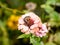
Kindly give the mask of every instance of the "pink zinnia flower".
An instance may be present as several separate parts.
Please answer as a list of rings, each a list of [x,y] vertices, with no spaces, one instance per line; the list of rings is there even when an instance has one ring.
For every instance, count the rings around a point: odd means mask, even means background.
[[[48,34],[48,32],[47,28],[45,24],[42,24],[42,26],[40,30],[35,33],[37,37],[42,37],[46,35],[47,32]]]
[[[18,30],[22,30],[20,31],[26,34],[32,33],[33,34],[39,37],[45,36],[48,31],[45,25],[43,24],[42,24],[41,20],[37,15],[32,12],[28,12],[30,13],[27,13],[21,16],[18,22]]]

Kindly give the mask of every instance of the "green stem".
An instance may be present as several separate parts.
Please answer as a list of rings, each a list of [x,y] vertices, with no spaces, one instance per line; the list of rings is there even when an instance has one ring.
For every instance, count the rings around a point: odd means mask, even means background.
[[[7,32],[5,28],[3,27],[1,27],[1,29],[3,33],[3,38],[2,36],[3,44],[4,45],[9,45],[9,41]]]
[[[3,43],[1,44],[5,45],[9,45],[9,42],[7,30],[6,31],[4,20],[3,23],[0,19],[0,28],[2,32],[3,36],[2,34],[2,41]]]

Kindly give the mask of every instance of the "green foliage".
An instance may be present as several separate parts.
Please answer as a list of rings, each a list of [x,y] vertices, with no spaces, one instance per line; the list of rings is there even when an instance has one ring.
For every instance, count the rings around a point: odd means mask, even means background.
[[[6,22],[2,22],[0,19],[0,28],[3,34],[2,37],[2,41],[3,45],[9,45],[9,41],[7,32],[6,31],[5,24],[4,23]]]
[[[51,14],[50,15],[50,22],[51,26],[58,26],[56,27],[60,26],[60,15],[58,13],[54,12]],[[57,23],[58,23],[58,24],[57,25]]]
[[[28,38],[32,35],[30,34],[23,34],[17,37],[19,38],[16,39],[24,38]]]
[[[41,38],[37,37],[36,38],[33,34],[30,38],[30,43],[32,43],[34,45],[40,45],[41,43]]]
[[[54,12],[54,8],[51,6],[49,5],[55,2],[50,0],[49,2],[49,0],[45,3],[47,4],[41,5],[42,9],[43,7],[45,11],[49,14],[49,18],[50,18],[49,22],[51,25],[52,26],[60,26],[60,14],[58,14],[55,10]],[[49,4],[47,3],[50,2]],[[58,24],[57,25],[57,23],[58,23]]]

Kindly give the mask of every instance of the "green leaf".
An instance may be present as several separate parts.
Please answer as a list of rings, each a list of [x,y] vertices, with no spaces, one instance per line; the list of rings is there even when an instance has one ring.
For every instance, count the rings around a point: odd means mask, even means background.
[[[50,18],[49,22],[51,25],[52,26],[59,26],[60,24],[60,15],[56,12],[54,10],[54,12],[50,14]],[[57,23],[58,23],[58,24],[57,25]]]
[[[55,4],[57,0],[47,0],[46,4]]]
[[[40,37],[37,37],[33,36],[31,37],[30,38],[30,43],[32,43],[34,45],[40,45],[41,43]]]
[[[17,37],[19,38],[16,39],[25,38],[29,38],[31,34],[23,34]]]
[[[50,14],[51,13],[54,11],[54,7],[53,9],[50,5],[46,4],[41,5],[41,8],[44,8],[45,11]]]

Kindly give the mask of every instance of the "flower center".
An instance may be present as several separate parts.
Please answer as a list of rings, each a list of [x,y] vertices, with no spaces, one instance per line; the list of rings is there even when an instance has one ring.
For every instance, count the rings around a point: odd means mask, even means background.
[[[24,19],[25,24],[30,27],[30,26],[34,24],[33,18],[32,20],[30,16],[26,16]]]

